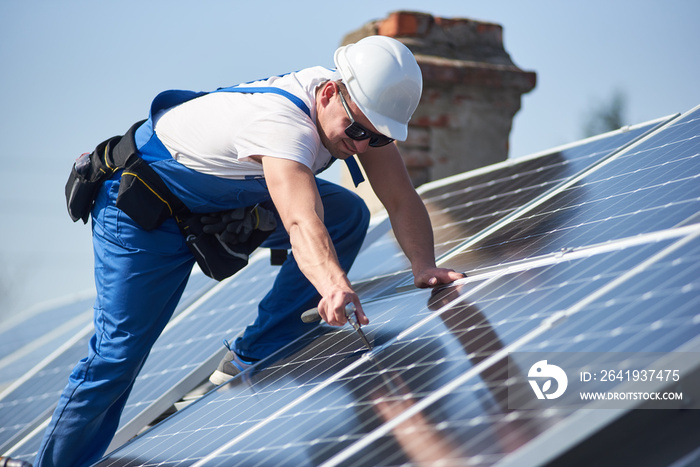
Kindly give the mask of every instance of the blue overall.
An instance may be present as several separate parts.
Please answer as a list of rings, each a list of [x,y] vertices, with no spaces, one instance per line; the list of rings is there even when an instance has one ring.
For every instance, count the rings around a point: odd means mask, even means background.
[[[118,174],[101,187],[91,214],[95,263],[96,300],[94,308],[95,333],[90,340],[88,356],[76,365],[61,396],[36,458],[35,466],[79,466],[93,464],[103,455],[118,427],[119,419],[135,380],[156,340],[171,317],[185,287],[194,261],[174,220],[170,218],[154,231],[144,231],[115,205],[119,184]],[[204,213],[232,209],[256,204],[271,205],[271,199],[264,179],[231,180],[196,172],[176,162],[155,135],[151,117],[137,132],[136,139],[141,155],[191,211]],[[236,351],[245,357],[261,359],[276,351],[311,328],[298,318],[302,312],[317,305],[320,298],[314,286],[302,275],[292,253],[283,264],[271,289],[260,303],[257,319],[234,344]],[[359,250],[369,224],[369,213],[363,201],[353,193],[328,181],[317,179],[317,186],[323,202],[326,226],[335,246],[341,266],[348,272]],[[168,108],[204,93],[165,92],[154,100],[150,117],[160,108]],[[276,230],[262,247],[290,249],[289,238],[280,221]],[[165,94],[165,100],[155,104]]]

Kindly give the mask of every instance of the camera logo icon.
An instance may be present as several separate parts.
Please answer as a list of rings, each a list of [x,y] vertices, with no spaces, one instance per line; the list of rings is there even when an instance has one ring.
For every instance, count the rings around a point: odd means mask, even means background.
[[[568,383],[568,379],[565,372],[558,366],[552,364],[548,364],[546,360],[541,360],[532,365],[528,373],[528,381],[538,399],[555,399],[561,396],[566,390]],[[552,392],[552,383],[553,379],[556,383],[556,388]]]

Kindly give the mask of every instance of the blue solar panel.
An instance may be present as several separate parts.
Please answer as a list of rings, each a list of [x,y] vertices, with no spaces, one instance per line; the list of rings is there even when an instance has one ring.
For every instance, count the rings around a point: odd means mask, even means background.
[[[697,237],[700,230],[695,229],[693,242],[677,249],[687,238],[649,243],[573,260],[562,260],[544,268],[529,269],[496,279],[490,287],[442,310],[440,319],[463,346],[463,352],[454,359],[449,356],[440,359],[442,367],[462,359],[464,367],[454,372],[449,382],[423,394],[415,394],[409,405],[400,394],[389,401],[402,408],[400,417],[379,426],[328,460],[327,465],[349,462],[358,465],[375,462],[392,465],[411,461],[404,447],[395,449],[401,431],[420,430],[438,443],[424,445],[423,460],[452,459],[456,462],[472,465],[492,465],[546,431],[555,427],[572,414],[571,410],[518,411],[509,409],[507,402],[508,377],[506,358],[511,352],[529,350],[543,351],[542,342],[550,342],[549,352],[647,350],[640,342],[657,337],[640,331],[655,330],[666,344],[654,349],[669,351],[678,349],[698,336],[697,309],[683,306],[661,331],[658,321],[668,313],[662,303],[653,304],[628,286],[639,281],[655,283],[661,277],[672,278],[653,288],[657,295],[669,295],[682,288],[690,291],[684,298],[698,304],[700,243]],[[527,291],[541,292],[541,288],[552,288],[549,297],[558,303],[552,306],[549,300],[530,301]],[[628,314],[620,316],[620,323],[611,322],[610,316],[620,313],[612,298],[627,303]],[[425,335],[433,328],[435,335],[432,341],[444,335],[439,322],[416,331]],[[565,328],[574,331],[557,345],[548,339]],[[504,300],[521,306],[519,316],[509,317]],[[590,291],[573,297],[569,291],[576,282]],[[539,318],[528,326],[517,325],[530,312]],[[539,462],[513,465],[541,465],[554,459],[541,458]],[[559,446],[550,446],[546,453],[551,455]],[[693,259],[684,264],[681,259],[687,255]],[[563,314],[569,318],[551,319]],[[539,287],[532,280],[543,282]]]
[[[700,184],[697,179],[700,162],[700,110],[694,110],[624,151],[565,188],[484,238],[470,244],[458,253],[450,256],[441,263],[462,271],[499,264],[533,256],[675,227],[684,223],[697,221],[700,210]]]
[[[42,361],[47,355],[47,349],[53,349],[57,348],[87,324],[91,321],[93,297],[87,298],[79,298],[67,299],[62,303],[45,305],[39,310],[34,312],[27,310],[19,315],[27,313],[30,316],[18,322],[5,322],[0,333],[0,392],[9,385]],[[41,341],[41,345],[36,344]]]
[[[75,365],[85,354],[92,329],[91,323],[72,338],[65,349],[59,348],[57,353],[51,357],[51,361],[46,361],[31,370],[19,385],[9,388],[0,402],[0,417],[2,424],[0,431],[0,452],[5,452],[17,443],[34,429],[50,417],[71,371]]]
[[[170,324],[156,342],[144,367],[137,379],[121,418],[119,431],[115,437],[116,446],[128,440],[205,379],[214,371],[225,351],[222,340],[236,335],[255,319],[258,303],[267,292],[279,268],[270,265],[268,257],[261,254],[235,276],[235,280],[229,281],[219,286],[182,319]]]
[[[22,443],[21,447],[13,450],[15,457],[24,455],[30,461],[38,449],[43,434],[40,429],[37,433],[31,433],[34,429],[48,422],[60,395],[74,366],[86,354],[88,342],[93,331],[92,324],[87,324],[77,331],[71,337],[54,348],[52,353],[45,355],[48,359],[30,370],[19,384],[6,390],[0,400],[0,418],[3,422],[0,428],[0,454],[10,450],[18,443]],[[177,315],[187,308],[216,282],[200,273],[192,275],[184,292],[183,297],[175,313]],[[27,435],[31,440],[24,440]]]
[[[633,142],[668,120],[662,119],[633,127],[624,131],[620,130],[546,152],[535,157],[512,160],[483,170],[479,170],[457,177],[425,186],[421,190],[421,195],[430,215],[434,232],[436,257],[442,256],[481,231],[512,213],[571,177]],[[350,275],[351,279],[356,282],[409,269],[409,264],[390,230],[388,220],[374,228],[377,232],[370,232],[372,239],[380,233],[385,233],[367,246],[358,257]]]

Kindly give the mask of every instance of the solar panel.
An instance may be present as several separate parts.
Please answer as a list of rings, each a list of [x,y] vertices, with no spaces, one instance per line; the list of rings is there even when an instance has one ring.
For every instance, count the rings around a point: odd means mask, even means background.
[[[697,222],[700,209],[700,186],[698,182],[700,110],[695,109],[589,171],[571,179],[569,184],[541,202],[500,228],[471,241],[458,252],[442,259],[441,263],[462,271],[513,261],[532,256],[674,227],[689,222]]]
[[[262,251],[251,259],[250,264],[236,275],[234,280],[230,280],[219,286],[182,319],[171,322],[155,344],[143,369],[139,375],[121,417],[119,430],[112,444],[113,448],[124,443],[209,376],[214,371],[225,351],[222,340],[236,335],[255,319],[258,303],[268,291],[266,284],[270,285],[279,269],[270,265],[268,256]]]
[[[70,298],[60,301],[63,303],[48,303],[34,313],[29,309],[17,316],[30,315],[20,321],[8,321],[3,324],[3,328],[0,332],[0,392],[10,384],[43,360],[46,356],[46,349],[53,349],[58,347],[87,324],[91,321],[94,296],[89,298]]]
[[[433,224],[436,258],[444,255],[474,235],[576,174],[629,144],[668,120],[664,118],[567,145],[529,158],[511,160],[506,162],[427,185],[420,190]],[[409,269],[409,264],[390,230],[388,219],[374,229],[384,234],[364,249],[357,259],[349,277],[356,282]],[[378,236],[377,231],[368,235]]]
[[[623,130],[612,132],[552,151],[534,159],[527,159],[504,168],[498,173],[487,173],[465,180],[446,191],[445,187],[437,187],[423,192],[422,197],[436,220],[435,237],[437,246],[436,256],[441,256],[451,250],[460,243],[569,178],[626,146],[659,125],[659,120]],[[444,218],[438,220],[438,214]]]
[[[3,422],[0,431],[0,452],[4,453],[51,416],[60,395],[67,382],[68,376],[75,365],[85,354],[90,335],[93,331],[92,324],[88,324],[71,338],[46,356],[46,359],[33,368],[14,384],[4,391],[0,400],[0,418]]]
[[[528,202],[516,203],[505,215],[484,222],[475,237],[453,234],[462,245],[445,256],[445,264],[463,266],[470,276],[440,291],[416,290],[366,297],[363,305],[373,324],[364,328],[375,349],[367,353],[353,331],[322,326],[299,341],[279,361],[248,371],[146,432],[102,460],[98,465],[263,465],[272,464],[317,465],[394,465],[432,462],[481,465],[544,465],[642,404],[627,404],[623,410],[599,412],[575,409],[519,410],[509,407],[508,391],[519,381],[508,374],[508,355],[528,351],[547,352],[700,351],[700,227],[698,220],[699,129],[696,109],[624,148],[614,150],[558,180]],[[696,357],[684,367],[693,376],[699,376],[700,358]],[[377,264],[392,253],[374,254]],[[567,433],[564,442],[550,443],[561,433]],[[472,218],[467,209],[460,219],[467,224]],[[454,186],[444,189],[453,198],[458,190]]]
[[[0,418],[3,422],[0,428],[0,453],[11,452],[32,454],[36,452],[43,435],[41,428],[47,424],[60,395],[67,382],[68,376],[75,365],[86,354],[88,342],[93,331],[90,319],[87,324],[83,324],[81,328],[74,330],[73,334],[59,345],[52,347],[53,351],[45,355],[45,359],[27,372],[17,381],[0,394]],[[180,314],[216,282],[199,273],[194,273],[190,279],[175,314]],[[21,448],[12,449],[17,443],[22,443]],[[29,435],[31,440],[24,440]],[[40,347],[45,350],[43,343]]]

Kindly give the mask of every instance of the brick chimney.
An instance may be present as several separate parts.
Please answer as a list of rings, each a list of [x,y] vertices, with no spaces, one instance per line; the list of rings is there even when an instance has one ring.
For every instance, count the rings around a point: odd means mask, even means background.
[[[377,34],[393,37],[401,41],[414,53],[423,75],[424,85],[421,101],[410,123],[407,141],[398,143],[413,182],[414,186],[504,160],[508,157],[508,141],[513,117],[521,107],[521,95],[532,90],[536,83],[536,74],[516,67],[503,46],[501,25],[462,18],[440,18],[424,13],[400,11],[391,13],[386,19],[373,21],[346,35],[342,45],[356,42],[364,37]],[[359,191],[374,211],[378,205],[366,183],[362,184]],[[348,174],[343,174],[343,185],[352,186]]]

